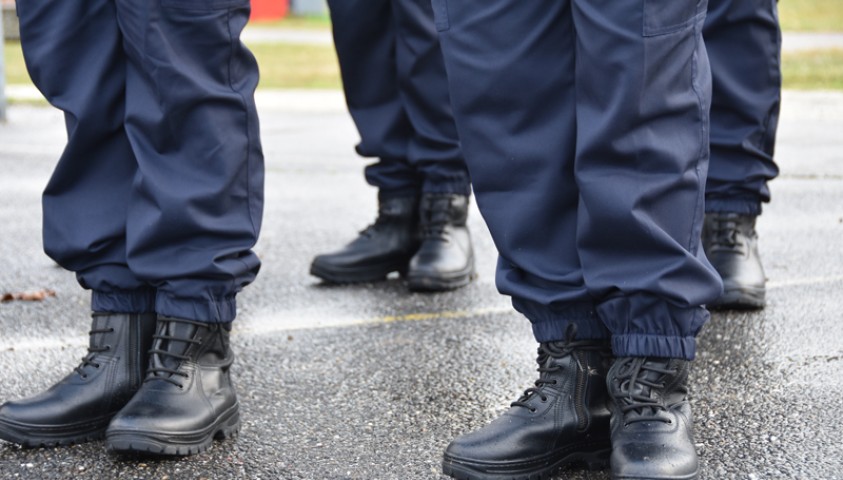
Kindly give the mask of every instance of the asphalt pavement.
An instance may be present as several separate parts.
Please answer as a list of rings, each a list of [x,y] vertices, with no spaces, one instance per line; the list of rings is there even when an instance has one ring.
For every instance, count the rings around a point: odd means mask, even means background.
[[[441,452],[455,435],[479,427],[497,415],[535,379],[535,347],[528,324],[494,288],[495,249],[476,208],[469,217],[477,254],[479,279],[464,289],[442,294],[411,294],[397,277],[382,283],[343,287],[323,285],[307,273],[311,258],[350,239],[374,218],[377,193],[362,180],[363,161],[352,152],[357,137],[338,92],[263,92],[258,96],[267,166],[266,210],[263,233],[256,250],[264,262],[261,274],[239,297],[240,312],[232,338],[238,358],[235,369],[244,427],[237,439],[218,443],[202,455],[170,460],[111,456],[99,442],[63,448],[25,450],[0,441],[0,478],[47,479],[438,479]],[[760,248],[769,279],[768,306],[764,311],[715,313],[702,332],[692,378],[696,437],[705,479],[843,479],[843,218],[843,93],[785,92],[778,148],[781,176],[772,183],[773,200],[759,220]],[[62,115],[47,106],[11,105],[8,124],[0,126],[0,293],[52,290],[56,296],[33,302],[0,302],[0,402],[40,392],[71,370],[85,353],[89,323],[89,296],[42,252],[40,196],[65,139]],[[559,479],[608,479],[608,473],[567,470]]]

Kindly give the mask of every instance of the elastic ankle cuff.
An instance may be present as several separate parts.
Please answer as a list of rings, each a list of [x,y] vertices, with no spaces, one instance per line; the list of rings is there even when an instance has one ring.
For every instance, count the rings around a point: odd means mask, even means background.
[[[186,298],[176,297],[168,293],[159,291],[156,297],[156,310],[159,315],[164,316],[210,323],[225,323],[232,322],[236,315],[236,301],[234,296],[219,298]]]
[[[588,302],[574,302],[552,307],[528,300],[513,298],[512,303],[514,308],[530,320],[536,341],[540,343],[566,340],[568,327],[572,324],[576,326],[576,340],[596,340],[609,338],[609,332],[599,319],[592,303]]]
[[[677,358],[691,360],[695,359],[696,342],[695,337],[683,337],[636,334],[612,335],[612,349],[615,356],[620,357],[644,357]]]
[[[423,188],[422,194],[448,194],[470,196],[471,192],[471,188],[470,184],[466,184],[463,182],[453,182],[451,183],[440,183],[432,184],[426,183]]]
[[[156,294],[154,289],[140,289],[138,290],[116,291],[92,291],[91,298],[91,309],[96,312],[113,313],[155,313],[155,296]]]
[[[762,206],[760,201],[749,199],[716,199],[706,198],[705,213],[735,213],[745,215],[759,216],[762,212]]]

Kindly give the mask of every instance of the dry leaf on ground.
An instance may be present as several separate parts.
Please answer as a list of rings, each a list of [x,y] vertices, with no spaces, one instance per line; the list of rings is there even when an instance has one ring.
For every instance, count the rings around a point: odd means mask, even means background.
[[[46,289],[32,292],[19,292],[3,293],[0,298],[0,302],[23,301],[42,301],[49,297],[55,297],[56,293],[52,290]]]

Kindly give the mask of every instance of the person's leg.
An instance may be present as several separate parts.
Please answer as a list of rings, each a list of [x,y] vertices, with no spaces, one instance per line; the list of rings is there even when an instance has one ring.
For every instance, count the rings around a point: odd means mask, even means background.
[[[778,168],[773,159],[781,93],[780,55],[781,37],[778,22],[776,0],[709,0],[709,9],[704,30],[705,41],[711,63],[713,79],[713,95],[711,113],[711,160],[706,188],[706,223],[703,235],[705,249],[709,259],[723,278],[724,294],[709,306],[721,308],[758,308],[764,306],[766,281],[757,248],[757,236],[754,229],[756,217],[761,214],[761,204],[770,200],[768,182],[777,176]]]
[[[547,2],[496,0],[453,2],[435,0],[436,22],[440,29],[456,118],[477,201],[500,254],[496,283],[500,292],[513,297],[513,305],[530,320],[539,345],[539,380],[500,417],[482,428],[456,438],[445,451],[442,471],[457,478],[543,478],[570,463],[584,463],[596,468],[606,464],[610,452],[608,398],[605,381],[610,353],[607,331],[599,321],[584,282],[576,247],[576,212],[579,197],[573,174],[576,139],[574,75],[575,47],[570,1]]]
[[[597,312],[612,334],[612,349],[617,359],[607,376],[612,402],[612,472],[615,478],[696,478],[699,468],[692,435],[692,417],[687,395],[688,363],[695,355],[695,338],[709,315],[703,306],[721,293],[720,279],[705,257],[701,244],[708,149],[709,108],[711,83],[702,33],[706,0],[643,0],[626,2],[574,0],[574,24],[577,35],[577,129],[576,178],[580,193],[577,230],[579,255],[589,293],[598,301]]]
[[[409,288],[437,290],[455,288],[467,284],[473,275],[473,252],[465,220],[470,189],[468,176],[461,154],[449,102],[446,77],[429,3],[403,0],[329,0],[335,43],[340,65],[347,105],[361,137],[357,150],[361,156],[379,158],[378,162],[366,168],[366,181],[379,189],[379,213],[376,222],[343,248],[316,257],[311,265],[310,273],[328,282],[347,283],[382,280],[393,271],[407,273]]]
[[[498,421],[453,441],[446,451],[443,466],[446,473],[463,478],[487,478],[493,475],[546,475],[562,464],[578,461],[599,465],[608,443],[608,413],[601,409],[608,393],[594,386],[565,390],[581,380],[581,367],[613,388],[613,467],[619,476],[641,474],[643,478],[664,467],[665,478],[696,476],[697,461],[690,435],[690,413],[686,398],[687,362],[694,355],[694,337],[708,316],[700,305],[720,294],[720,280],[703,256],[699,242],[703,211],[703,188],[707,158],[708,66],[700,37],[705,5],[696,1],[580,2],[516,2],[512,1],[452,2],[436,0],[437,23],[441,29],[456,119],[478,202],[500,253],[498,286],[531,321],[540,347],[540,380]],[[607,336],[603,324],[611,331],[617,361],[610,376],[603,366],[599,341]],[[639,435],[653,463],[647,464],[626,449],[629,431]],[[646,406],[626,404],[622,394],[632,399],[631,387]],[[683,427],[665,435],[666,422]],[[574,399],[570,410],[558,398]],[[577,42],[564,38],[576,31]],[[566,365],[569,356],[579,361]]]
[[[413,131],[399,91],[395,54],[396,31],[391,0],[329,0],[334,42],[339,62],[347,107],[360,135],[360,142],[355,149],[362,157],[379,159],[364,170],[367,182],[378,189],[379,212],[375,223],[342,248],[315,257],[310,268],[311,274],[331,283],[351,283],[383,280],[390,272],[404,270],[419,245],[416,229],[423,176],[406,159]]]
[[[154,312],[154,290],[128,268],[126,257],[126,216],[137,164],[124,130],[126,65],[112,0],[100,0],[82,5],[55,5],[51,2],[35,0],[18,6],[22,31],[22,45],[29,72],[35,84],[50,103],[65,113],[68,141],[43,195],[43,234],[45,251],[61,266],[75,272],[82,287],[92,290],[92,307],[94,311],[126,312]]]
[[[451,107],[446,71],[430,2],[414,0],[393,0],[393,21],[396,25],[395,58],[399,93],[413,132],[408,147],[408,161],[422,176],[422,196],[419,213],[421,245],[410,262],[407,275],[408,286],[412,290],[444,290],[461,287],[469,283],[474,275],[474,258],[470,234],[466,226],[468,203],[471,187],[468,173],[463,157]]]
[[[328,5],[331,16],[334,42],[340,67],[347,107],[360,135],[360,142],[355,149],[362,157],[380,159],[365,169],[367,183],[377,188],[382,196],[418,196],[421,189],[421,178],[418,171],[408,162],[408,149],[413,133],[413,128],[407,115],[399,90],[396,60],[396,27],[393,17],[392,0],[329,0]]]
[[[89,351],[79,366],[61,381],[43,393],[27,399],[7,403],[0,407],[0,438],[31,447],[61,445],[100,438],[112,417],[120,410],[139,387],[146,365],[146,356],[155,322],[154,291],[128,268],[126,260],[125,224],[131,186],[137,169],[136,162],[123,128],[126,64],[113,3],[109,0],[94,0],[83,2],[55,2],[44,0],[32,0],[18,3],[24,56],[33,81],[50,103],[65,112],[69,140],[43,196],[44,245],[48,254],[64,267],[75,272],[81,285],[92,290],[93,315]]]
[[[467,170],[463,159],[450,101],[447,76],[430,3],[413,0],[393,0],[392,22],[395,26],[395,72],[400,98],[413,132],[409,140],[407,156],[409,162],[421,173],[423,180],[422,193],[430,193],[469,195],[470,183]]]
[[[239,425],[238,403],[229,373],[233,358],[228,337],[236,313],[235,295],[256,277],[260,263],[252,249],[260,228],[263,202],[263,163],[254,93],[259,76],[255,59],[238,38],[249,17],[249,0],[158,0],[154,1],[116,0],[118,17],[127,56],[126,130],[139,165],[128,213],[127,236],[128,264],[134,273],[157,287],[156,308],[158,324],[146,379],[138,392],[112,421],[107,432],[107,446],[110,450],[182,455],[205,450],[215,437],[225,437],[235,432]]]

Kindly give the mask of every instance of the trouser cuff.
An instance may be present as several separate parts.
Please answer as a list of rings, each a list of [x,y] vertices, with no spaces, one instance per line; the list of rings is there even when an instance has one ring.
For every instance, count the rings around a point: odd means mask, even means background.
[[[423,185],[422,192],[428,194],[452,194],[468,196],[471,194],[471,188],[470,183],[463,181],[451,181],[449,182],[425,182]]]
[[[705,213],[733,213],[756,216],[760,215],[762,211],[762,205],[759,200],[751,199],[718,199],[706,198]]]
[[[696,345],[695,337],[684,337],[637,334],[629,334],[612,336],[612,349],[615,356],[620,357],[645,357],[678,358],[692,361],[695,357]]]
[[[709,313],[704,307],[698,306],[691,307],[675,305],[660,297],[651,294],[640,293],[617,297],[601,302],[596,309],[603,322],[612,333],[613,353],[617,356],[647,356],[693,360],[695,353],[695,337],[709,318]]]
[[[537,342],[542,343],[547,342],[567,340],[567,333],[570,325],[574,325],[576,329],[576,340],[597,340],[609,338],[609,333],[598,317],[592,302],[572,302],[557,306],[550,306],[527,300],[513,298],[512,303],[514,308],[528,318],[532,324],[533,333]]]
[[[155,289],[139,289],[137,290],[113,291],[92,291],[91,302],[91,307],[94,312],[114,313],[155,313]]]
[[[208,323],[227,323],[233,321],[236,316],[236,301],[234,296],[219,298],[183,298],[174,296],[166,292],[159,291],[156,297],[155,310],[159,315]]]

